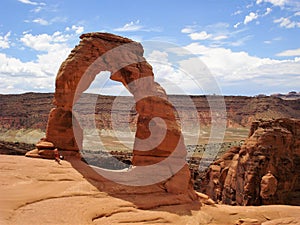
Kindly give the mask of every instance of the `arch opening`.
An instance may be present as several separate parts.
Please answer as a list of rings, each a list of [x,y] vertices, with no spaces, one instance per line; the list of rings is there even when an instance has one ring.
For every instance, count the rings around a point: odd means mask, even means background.
[[[133,147],[136,128],[136,122],[137,114],[135,110],[133,97],[123,85],[110,79],[111,73],[108,71],[103,71],[98,74],[90,85],[88,89],[83,92],[78,100],[73,106],[73,112],[83,131],[83,136],[82,149],[79,151],[83,159],[90,165],[106,169],[119,171],[118,170],[128,169],[131,165]]]

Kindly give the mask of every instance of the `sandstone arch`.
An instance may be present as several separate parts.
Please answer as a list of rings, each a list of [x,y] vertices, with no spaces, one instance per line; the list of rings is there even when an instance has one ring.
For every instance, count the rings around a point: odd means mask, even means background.
[[[58,148],[66,155],[71,152],[78,152],[82,147],[82,131],[72,112],[72,107],[82,92],[87,89],[94,79],[96,75],[103,71],[110,71],[112,80],[122,82],[125,87],[132,93],[136,101],[136,109],[139,115],[137,124],[136,139],[133,151],[133,165],[138,166],[142,166],[151,165],[166,159],[172,157],[172,162],[165,166],[164,170],[171,174],[168,179],[159,184],[163,191],[174,193],[183,193],[188,194],[191,199],[195,198],[195,194],[191,185],[189,168],[185,162],[186,151],[180,127],[177,123],[173,106],[167,101],[167,97],[163,88],[154,81],[154,77],[151,65],[149,65],[143,56],[144,51],[142,45],[129,39],[106,33],[89,33],[81,35],[80,43],[72,51],[68,57],[62,64],[58,72],[56,79],[56,85],[54,101],[55,107],[50,111],[46,132],[46,136],[41,142],[37,144],[38,149],[26,155],[31,156],[38,155],[42,157],[51,154],[51,149]],[[151,134],[154,139],[162,138],[155,134],[151,133],[149,127],[150,121],[156,117],[164,120],[165,126],[160,128],[162,129],[166,128],[165,136],[160,144],[147,151],[142,151],[139,140],[146,140]],[[154,123],[154,125],[159,129],[162,124]],[[175,170],[176,164],[181,165],[179,170]],[[77,130],[76,135],[73,130]]]

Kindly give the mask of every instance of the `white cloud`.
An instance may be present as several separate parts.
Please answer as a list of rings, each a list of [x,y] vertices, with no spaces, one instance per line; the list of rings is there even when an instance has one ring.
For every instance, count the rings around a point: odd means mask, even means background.
[[[207,33],[206,31],[202,31],[200,32],[190,33],[189,36],[192,40],[204,40],[208,39],[212,37],[212,35]]]
[[[238,28],[238,26],[242,23],[239,22],[235,24],[234,27],[234,28]]]
[[[276,37],[271,40],[267,40],[263,42],[266,44],[271,44],[276,41],[281,41],[282,39],[282,37]]]
[[[147,59],[148,60],[154,62],[160,62],[167,63],[168,61],[168,53],[166,52],[155,50],[152,51],[152,52],[148,54]]]
[[[39,3],[28,0],[17,0],[20,2],[26,4],[35,5],[39,5],[37,4]]]
[[[23,22],[29,23],[31,22],[39,24],[45,26],[52,25],[54,23],[58,23],[58,22],[60,23],[65,22],[67,21],[67,17],[55,17],[49,20],[46,20],[42,18],[37,18],[31,21],[27,20],[26,20]]]
[[[84,32],[84,27],[83,26],[79,26],[73,25],[71,29],[75,31],[76,34],[80,34]]]
[[[9,38],[11,34],[11,32],[8,32],[6,35],[2,36],[0,36],[0,48],[5,49],[9,48],[10,46]]]
[[[299,12],[297,12],[293,15],[296,16],[300,16],[300,10]]]
[[[136,21],[131,21],[131,22],[126,24],[122,27],[118,28],[115,28],[114,31],[125,32],[138,31],[142,29],[144,27],[140,25],[140,21],[138,20]]]
[[[218,91],[214,79],[216,80],[222,90],[226,90],[226,93],[248,94],[271,93],[285,89],[286,90],[298,88],[300,84],[300,57],[289,60],[277,60],[269,58],[262,58],[250,55],[246,52],[242,51],[235,52],[229,49],[218,47],[214,48],[205,46],[198,43],[193,43],[183,48],[173,48],[172,52],[180,56],[176,67],[171,60],[172,56],[166,52],[153,51],[150,57],[146,57],[148,61],[153,67],[156,80],[166,89],[168,93],[194,94],[213,93]]]
[[[51,35],[47,34],[45,34],[33,35],[29,33],[24,34],[20,39],[20,40],[24,45],[37,51],[46,51],[50,52],[51,51],[58,50],[63,47],[67,47],[65,42],[70,38],[70,35],[66,34],[61,34],[60,32],[56,32]]]
[[[289,2],[289,0],[257,0],[256,3],[257,4],[259,4],[263,2],[267,2],[273,4],[274,6],[278,6],[282,7],[283,6]]]
[[[181,30],[182,33],[187,34],[190,38],[191,40],[195,40],[199,41],[204,40],[209,40],[214,41],[214,45],[215,44],[220,44],[222,40],[227,39],[234,34],[228,30],[230,26],[228,23],[219,23],[211,24],[204,27],[197,27],[197,25],[193,25],[187,26],[182,29]],[[219,43],[215,43],[215,42],[217,42]]]
[[[300,56],[300,48],[296,49],[288,50],[286,50],[275,55],[280,56],[290,56],[288,57],[293,56]]]
[[[265,13],[264,16],[265,16],[271,13],[272,11],[272,9],[271,8],[267,8]]]
[[[213,37],[213,40],[220,41],[218,40],[223,40],[228,38],[228,36],[224,35],[221,35]]]
[[[211,48],[201,45],[197,43],[193,43],[185,47],[186,49],[199,56],[199,57],[216,77],[220,81],[224,81],[230,83],[234,81],[243,81],[247,79],[257,79],[257,81],[263,77],[269,77],[270,80],[275,79],[273,80],[279,79],[284,80],[285,84],[291,83],[290,77],[286,78],[282,75],[292,75],[300,78],[300,67],[299,60],[296,58],[292,60],[276,60],[268,58],[261,58],[249,55],[247,52],[233,52],[232,50],[224,48]],[[247,87],[246,81],[244,86]],[[191,63],[194,60],[190,59]],[[300,85],[299,83],[294,85]]]
[[[192,65],[191,64],[185,65],[184,61],[179,62],[179,67],[174,65],[170,60],[170,56],[168,52],[154,50],[146,56],[147,61],[150,63],[153,68],[153,71],[155,75],[155,80],[165,89],[168,94],[196,94],[194,93],[203,94],[204,90],[208,93],[212,86],[207,78],[210,74],[204,72],[201,68],[201,62],[199,60]],[[176,49],[176,51],[180,51],[180,49]],[[212,90],[210,93],[214,93]]]
[[[28,0],[17,0],[20,2],[25,4],[34,5],[45,5],[45,3],[41,3]]]
[[[242,11],[240,10],[238,10],[234,12],[233,15],[238,15],[242,13]]]
[[[37,23],[44,26],[51,24],[49,22],[41,18],[36,18],[38,19],[35,19],[31,22]]]
[[[30,48],[34,51],[38,51],[35,59],[30,61],[25,62],[20,59],[8,56],[4,53],[0,53],[0,93],[19,93],[31,91],[46,92],[54,91],[55,79],[56,74],[62,62],[64,61],[71,50],[70,43],[74,41],[72,40],[79,37],[76,31],[81,30],[75,26],[74,28],[64,32],[58,31],[51,34],[44,34],[34,35],[28,32],[24,32],[22,38],[19,39],[23,45]]]
[[[253,12],[250,12],[249,15],[246,16],[244,20],[244,24],[247,24],[252,21],[258,18],[258,14]]]
[[[181,30],[182,33],[186,33],[187,34],[195,32],[195,29],[193,27],[189,26],[186,27]]]
[[[282,17],[273,21],[275,23],[279,23],[279,26],[282,27],[286,28],[288,29],[298,27],[299,29],[300,25],[300,22],[292,21],[288,18]]]

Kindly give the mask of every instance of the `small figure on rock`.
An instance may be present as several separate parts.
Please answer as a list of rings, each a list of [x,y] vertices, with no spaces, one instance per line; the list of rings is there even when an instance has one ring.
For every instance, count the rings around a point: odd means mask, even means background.
[[[59,154],[58,149],[56,148],[53,150],[54,152],[55,161],[59,163],[59,165],[60,163],[61,165],[60,160],[63,159]]]

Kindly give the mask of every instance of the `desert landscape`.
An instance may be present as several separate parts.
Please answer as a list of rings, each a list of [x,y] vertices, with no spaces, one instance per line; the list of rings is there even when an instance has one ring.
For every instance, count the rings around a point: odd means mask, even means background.
[[[194,95],[190,96],[168,95],[160,84],[154,81],[152,67],[143,56],[143,45],[128,38],[108,33],[93,32],[80,35],[81,40],[62,64],[57,74],[55,93],[30,93],[10,95],[0,95],[1,162],[0,167],[0,205],[1,224],[244,224],[299,224],[300,214],[300,104],[299,93],[277,94],[270,96],[260,95],[252,97],[242,96]],[[122,83],[134,97],[118,96],[117,108],[114,104],[117,97],[84,93],[101,71],[110,71],[112,80]],[[223,132],[221,138],[214,137],[214,126]],[[121,130],[129,128],[129,133],[118,136],[116,127]],[[136,104],[128,110],[129,102],[134,100]],[[193,108],[196,116],[192,118]],[[218,108],[212,109],[213,104]]]
[[[198,197],[195,201],[183,203],[174,201],[175,196],[159,193],[149,193],[149,187],[140,189],[119,185],[100,176],[81,160],[73,157],[67,157],[58,164],[55,160],[45,160],[25,158],[25,153],[35,148],[35,143],[45,134],[46,120],[43,124],[32,109],[36,110],[41,118],[47,118],[47,113],[52,106],[51,101],[53,94],[47,94],[30,93],[25,95],[5,96],[0,97],[8,100],[0,102],[6,104],[1,111],[2,131],[1,152],[1,224],[175,224],[298,224],[299,220],[300,191],[299,184],[299,122],[287,119],[273,119],[274,122],[255,122],[258,117],[244,110],[245,115],[241,121],[251,121],[247,116],[254,119],[252,127],[247,124],[240,124],[227,128],[224,147],[210,167],[202,173],[198,172],[199,161],[204,150],[203,143],[197,146],[198,151],[188,160]],[[260,188],[260,180],[271,167],[275,168],[278,181],[278,196],[270,198],[262,199],[255,188],[249,189],[251,195],[257,198],[256,202],[241,202],[224,188],[225,174],[223,170],[227,168],[234,173],[240,169],[230,167],[238,165],[232,162],[235,155],[242,154],[241,147],[255,146],[254,150],[277,143],[278,150],[270,154],[262,152],[252,160],[250,166],[256,168],[256,172],[249,181],[252,187]],[[122,168],[111,162],[109,158],[98,151],[87,150],[81,152],[90,165],[98,165],[117,170]],[[126,148],[112,153],[114,157],[121,161],[131,160],[132,154]],[[274,102],[283,100],[271,97],[253,97],[248,99],[255,101],[261,101],[272,109]],[[291,104],[288,100],[281,105],[288,107],[286,111],[296,113],[298,99]],[[101,99],[97,109],[106,119],[110,104],[105,104],[101,107]],[[261,168],[257,163],[257,159],[268,155],[272,160]],[[40,107],[35,100],[48,99],[48,105],[44,104]],[[228,179],[229,186],[234,187],[242,183]],[[278,145],[282,138],[293,143],[282,146]],[[236,99],[235,103],[245,97],[227,97],[231,100]],[[109,130],[110,121],[106,121],[107,127],[101,129]],[[114,138],[107,135],[103,136],[109,141]],[[99,96],[99,98],[113,99],[113,97]],[[273,121],[266,114],[264,120]],[[293,164],[292,168],[288,167],[287,160]],[[236,115],[242,109],[236,107]],[[29,125],[18,121],[30,121]],[[268,136],[273,136],[278,138],[269,140]],[[28,115],[26,120],[21,115]],[[25,97],[27,102],[20,100]]]

